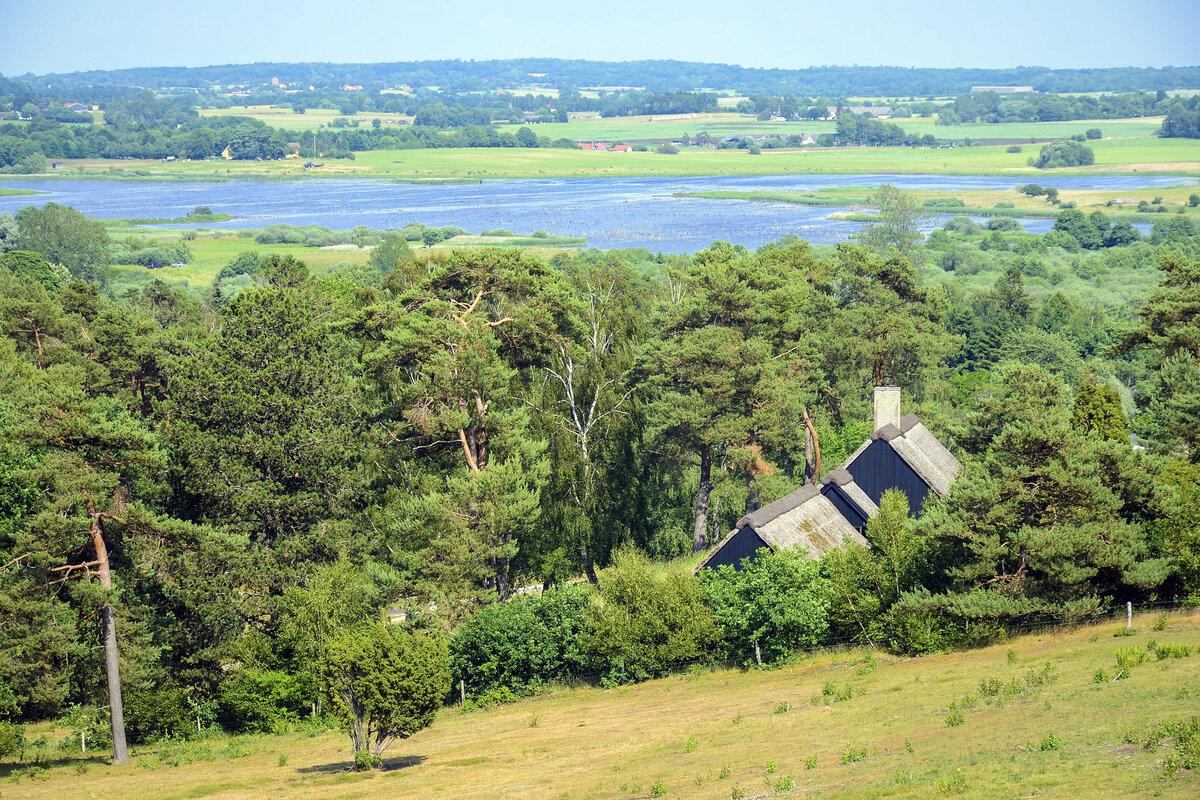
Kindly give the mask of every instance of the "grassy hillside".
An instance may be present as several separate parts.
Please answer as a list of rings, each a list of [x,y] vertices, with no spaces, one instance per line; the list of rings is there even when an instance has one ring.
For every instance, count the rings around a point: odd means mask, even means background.
[[[111,800],[165,800],[169,798],[498,798],[748,798],[810,795],[834,798],[1017,797],[1196,797],[1200,778],[1186,769],[1171,777],[1163,766],[1175,750],[1168,739],[1156,751],[1142,747],[1142,738],[1155,724],[1188,720],[1200,708],[1200,655],[1157,661],[1154,654],[1118,681],[1117,648],[1165,644],[1200,645],[1200,613],[1171,615],[1167,629],[1155,631],[1155,615],[1135,617],[1136,636],[1113,637],[1123,625],[1113,622],[1063,633],[1044,632],[976,651],[906,659],[868,651],[821,653],[774,671],[702,671],[630,687],[563,689],[505,706],[466,714],[447,708],[431,728],[390,748],[383,773],[350,773],[348,739],[336,732],[228,739],[136,749],[132,765],[109,767],[102,759],[60,754],[32,778],[12,768],[0,787],[4,798],[102,797]],[[35,730],[58,742],[62,731]]]

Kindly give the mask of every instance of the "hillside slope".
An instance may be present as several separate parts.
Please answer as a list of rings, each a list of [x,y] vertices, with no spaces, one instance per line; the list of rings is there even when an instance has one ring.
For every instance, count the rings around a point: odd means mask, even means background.
[[[1185,770],[1170,778],[1162,768],[1171,744],[1152,752],[1130,742],[1158,723],[1186,720],[1200,712],[1200,654],[1158,661],[1153,653],[1124,680],[1095,682],[1097,669],[1115,676],[1117,648],[1173,643],[1200,645],[1200,613],[1171,615],[1167,629],[1154,631],[1155,616],[1135,617],[1136,636],[1114,638],[1117,622],[1060,633],[1044,632],[981,650],[911,659],[859,651],[820,654],[776,671],[718,671],[677,676],[632,687],[564,690],[469,715],[446,709],[432,728],[392,746],[384,773],[349,773],[349,743],[342,734],[290,735],[168,746],[135,753],[134,764],[114,769],[100,761],[58,761],[39,776],[0,783],[3,798],[292,798],[619,798],[656,797],[722,798],[819,795],[824,798],[961,796],[966,797],[1197,797],[1200,777]]]

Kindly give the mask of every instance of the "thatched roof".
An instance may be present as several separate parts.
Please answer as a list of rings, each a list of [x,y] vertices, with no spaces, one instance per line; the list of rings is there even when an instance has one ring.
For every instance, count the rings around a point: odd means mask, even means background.
[[[748,526],[775,551],[791,548],[801,548],[809,558],[818,559],[827,552],[849,541],[866,544],[866,540],[845,518],[831,502],[822,495],[818,485],[805,485],[789,494],[741,518],[732,531],[713,552],[713,555],[735,534]]]
[[[821,487],[834,484],[869,518],[878,513],[878,506],[854,480],[854,462],[872,443],[882,440],[892,448],[935,493],[944,496],[961,467],[960,463],[940,441],[930,433],[913,413],[900,419],[898,424],[885,425],[877,430],[838,468],[824,476],[820,485],[806,485],[750,514],[745,515],[700,565],[701,568],[735,536],[749,526],[771,549],[803,548],[809,558],[817,559],[829,551],[849,541],[869,545],[865,538],[821,492]]]
[[[915,414],[910,414],[900,420],[900,426],[887,425],[875,432],[870,439],[887,441],[897,453],[925,482],[938,495],[945,496],[961,467],[960,463],[947,448],[921,423]],[[852,470],[852,461],[845,465]]]
[[[845,467],[839,468],[828,474],[822,479],[822,485],[836,484],[865,515],[870,517],[878,513],[878,507],[854,480],[853,476]]]

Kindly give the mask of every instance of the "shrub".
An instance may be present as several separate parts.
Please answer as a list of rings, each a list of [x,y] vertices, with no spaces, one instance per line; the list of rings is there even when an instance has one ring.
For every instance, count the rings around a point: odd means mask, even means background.
[[[1090,128],[1085,131],[1085,138],[1088,140],[1097,140],[1101,138],[1102,134],[1101,129],[1097,128]]]
[[[957,727],[963,725],[965,722],[965,716],[959,711],[953,711],[946,717],[945,721],[946,727]]]
[[[1166,613],[1162,613],[1157,618],[1153,626],[1153,631],[1163,631],[1167,629],[1169,624],[1169,618]]]
[[[657,148],[657,152],[661,154],[673,155],[679,153],[679,149],[671,143],[664,143]]]
[[[487,606],[481,609],[456,631],[449,645],[454,686],[462,679],[472,695],[503,686],[518,692],[548,681],[563,680],[580,671],[584,664],[584,657],[579,649],[579,637],[584,625],[584,611],[591,589],[585,585],[568,585],[548,590],[540,595],[518,597],[506,603]]]
[[[1094,161],[1094,153],[1090,147],[1075,141],[1053,142],[1042,147],[1037,158],[1033,160],[1033,166],[1041,169],[1092,165]]]
[[[740,571],[728,565],[715,570],[705,568],[698,576],[701,593],[723,633],[722,643],[726,657],[746,663],[756,660],[755,643],[764,662],[776,662],[798,648],[811,647],[821,640],[827,632],[829,607],[819,565],[795,551],[768,552],[764,550],[756,558],[744,560]]]
[[[1006,147],[1006,153],[1021,153],[1023,148],[1019,145],[1010,145]]]
[[[11,756],[15,756],[22,761],[26,743],[24,726],[16,724],[7,720],[0,720],[0,759],[5,759]]]
[[[234,729],[252,732],[272,732],[284,724],[297,721],[306,708],[308,699],[299,678],[284,671],[248,668],[235,671],[232,678],[221,687],[220,703],[224,717],[230,720]]]
[[[1126,669],[1139,665],[1145,662],[1148,656],[1147,649],[1134,645],[1132,646],[1120,648],[1116,651],[1115,656],[1118,667]]]
[[[1055,733],[1050,733],[1042,739],[1037,749],[1042,752],[1048,752],[1060,749],[1062,745],[1061,739]]]
[[[358,754],[365,753],[376,760],[393,740],[406,738],[431,724],[449,688],[448,657],[440,642],[411,636],[396,625],[370,623],[342,635],[328,645],[322,676],[341,726],[350,736],[357,766],[361,769],[376,763],[366,763]]]
[[[1182,658],[1189,657],[1192,653],[1192,646],[1188,644],[1181,644],[1160,644],[1155,647],[1155,652],[1157,660],[1161,661],[1170,658]]]
[[[868,749],[864,747],[860,748],[848,747],[842,753],[841,763],[848,764],[857,762],[866,758],[868,754]]]
[[[673,667],[708,655],[719,636],[719,630],[700,593],[698,584],[687,565],[682,562],[664,565],[652,565],[645,555],[631,547],[623,547],[614,554],[613,565],[600,574],[600,592],[587,607],[585,632],[580,641],[581,650],[599,662],[609,683],[639,680],[667,674]]]

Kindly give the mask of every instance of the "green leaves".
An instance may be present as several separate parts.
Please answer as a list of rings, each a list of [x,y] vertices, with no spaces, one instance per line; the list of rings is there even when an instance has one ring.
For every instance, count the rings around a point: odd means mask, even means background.
[[[379,623],[368,623],[332,641],[327,651],[324,670],[324,680],[343,728],[349,733],[355,753],[368,752],[377,759],[394,739],[408,737],[430,724],[449,689],[448,661],[444,645],[437,641],[410,636],[398,627]]]
[[[828,629],[829,586],[821,576],[818,563],[795,551],[771,552],[763,550],[752,560],[744,561],[740,571],[728,565],[716,570],[702,570],[698,576],[702,592],[722,632],[722,639],[728,656],[748,665],[760,658],[767,663],[783,658],[798,649],[814,646],[823,640]]]

